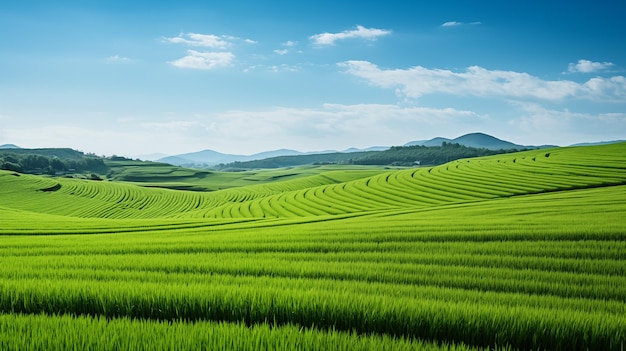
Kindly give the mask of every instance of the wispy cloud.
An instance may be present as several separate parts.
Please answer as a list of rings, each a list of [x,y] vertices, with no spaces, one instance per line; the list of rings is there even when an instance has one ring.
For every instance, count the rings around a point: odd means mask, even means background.
[[[605,70],[610,68],[614,66],[614,64],[610,62],[594,62],[589,60],[581,59],[576,63],[570,63],[568,67],[568,72],[573,73],[590,73]]]
[[[480,22],[468,22],[470,23],[465,22],[453,21],[449,21],[442,24],[441,27],[456,27],[466,25],[479,25],[482,23]]]
[[[273,65],[268,67],[267,70],[274,73],[285,72],[296,72],[300,71],[301,67],[297,65],[294,65],[282,64],[280,65]]]
[[[297,42],[293,41],[287,41],[282,43],[281,42],[282,49],[277,49],[273,50],[273,52],[279,55],[285,55],[293,51],[293,49],[297,44]]]
[[[235,37],[225,36],[219,36],[211,34],[186,33],[182,33],[175,37],[164,37],[163,41],[172,43],[176,43],[199,47],[220,48],[224,48],[229,46],[231,44],[226,40],[231,40]]]
[[[197,47],[204,47],[218,49],[223,49],[233,45],[233,42],[238,41],[242,41],[249,44],[257,44],[258,42],[250,38],[242,39],[238,37],[229,35],[202,34],[198,33],[182,33],[175,37],[161,37],[162,42],[181,44]]]
[[[622,112],[612,113],[598,113],[576,112],[565,110],[552,110],[535,103],[523,102],[513,103],[520,111],[516,118],[510,120],[509,125],[519,132],[526,135],[532,135],[542,140],[548,140],[552,143],[557,143],[561,145],[567,145],[572,143],[599,140],[609,140],[601,138],[618,139],[623,139],[623,130],[626,130],[626,113]],[[558,141],[559,136],[569,140]]]
[[[490,70],[477,66],[472,66],[461,72],[455,72],[443,69],[430,69],[420,66],[413,67],[408,69],[395,69],[385,70],[367,61],[348,61],[338,64],[345,68],[347,73],[363,78],[375,86],[397,89],[398,93],[410,98],[417,98],[425,94],[438,93],[445,93],[455,95],[486,96],[497,96],[513,98],[533,98],[547,100],[558,100],[572,97],[603,101],[622,102],[626,99],[626,78],[619,76],[608,78],[597,77],[582,83],[566,80],[558,80],[548,81],[525,73],[510,71]]]
[[[321,144],[334,148],[363,147],[374,145],[398,145],[421,137],[425,138],[434,135],[460,135],[477,124],[490,123],[485,117],[470,111],[457,110],[452,108],[403,107],[395,105],[371,104],[346,105],[342,104],[325,104],[318,108],[295,108],[281,107],[268,110],[252,111],[231,111],[206,117],[211,121],[212,128],[209,137],[217,143],[234,145],[236,140],[243,138],[253,145],[263,145],[265,149],[281,148],[286,145],[305,150],[319,150]],[[371,130],[377,130],[376,138],[372,139]]]
[[[123,63],[129,62],[133,61],[129,58],[117,55],[108,56],[106,60],[110,62]]]
[[[235,58],[234,54],[230,52],[201,52],[193,50],[187,50],[187,56],[181,58],[177,60],[168,62],[172,65],[181,68],[208,70],[223,67],[231,66]]]
[[[337,40],[342,40],[347,39],[358,38],[370,40],[375,40],[379,37],[391,34],[390,30],[379,29],[373,28],[367,28],[360,25],[357,25],[356,29],[352,30],[348,30],[338,33],[325,33],[317,34],[310,36],[310,40],[312,40],[314,44],[319,46],[330,45],[334,45]]]

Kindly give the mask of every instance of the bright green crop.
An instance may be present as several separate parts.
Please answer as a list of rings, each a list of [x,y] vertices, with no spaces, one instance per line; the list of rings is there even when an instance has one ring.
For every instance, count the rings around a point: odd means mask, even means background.
[[[450,349],[485,348],[565,350],[584,349],[623,350],[626,338],[626,143],[606,146],[553,149],[457,161],[437,167],[387,171],[367,178],[335,175],[334,181],[305,177],[282,182],[204,193],[145,188],[123,183],[47,178],[0,171],[0,349],[46,348],[61,349],[100,346],[105,349],[166,347],[236,349]]]

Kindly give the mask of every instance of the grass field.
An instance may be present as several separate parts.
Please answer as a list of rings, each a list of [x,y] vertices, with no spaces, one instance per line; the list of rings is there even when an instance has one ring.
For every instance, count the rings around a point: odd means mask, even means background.
[[[549,149],[455,161],[438,167],[396,170],[335,168],[285,176],[295,169],[255,174],[265,182],[205,193],[142,187],[127,183],[39,177],[0,171],[0,349],[142,349],[165,348],[255,350],[261,349],[430,350],[504,349],[523,350],[624,350],[626,338],[626,143],[602,146]],[[211,173],[202,178],[209,185]]]
[[[329,174],[326,180],[318,185],[336,182],[332,177],[336,176],[341,180],[349,180],[361,177],[366,177],[384,172],[388,167],[381,166],[311,165],[278,169],[264,169],[233,172],[194,170],[157,162],[131,161],[112,161],[108,160],[106,164],[109,170],[108,178],[115,181],[121,181],[142,186],[179,190],[202,191],[212,191],[245,186],[272,183],[278,181],[293,180],[309,176]]]

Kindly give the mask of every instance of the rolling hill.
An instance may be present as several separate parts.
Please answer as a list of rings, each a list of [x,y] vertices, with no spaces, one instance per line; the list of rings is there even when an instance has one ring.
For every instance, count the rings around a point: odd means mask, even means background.
[[[140,187],[129,183],[48,177],[0,171],[0,341],[8,349],[63,349],[70,345],[107,345],[112,349],[165,348],[172,345],[190,349],[319,349],[458,350],[502,349],[523,350],[622,350],[626,340],[626,223],[623,219],[626,200],[626,143],[599,146],[544,149],[464,159],[430,167],[380,170],[331,168],[308,177],[290,178],[276,172],[277,182],[231,188],[207,193]]]
[[[363,149],[350,148],[340,152],[332,150],[320,152],[311,152],[305,153],[294,150],[285,149],[263,152],[251,155],[241,155],[225,154],[210,150],[196,152],[165,157],[157,160],[175,165],[196,166],[214,166],[222,164],[229,165],[240,162],[237,166],[247,168],[267,167],[271,168],[307,164],[316,162],[321,163],[330,163],[348,159],[355,159],[360,156],[354,155],[343,157],[337,155],[342,154],[354,153],[362,155],[366,152],[380,152],[390,150],[388,146],[375,146]],[[439,147],[444,143],[454,143],[473,148],[483,148],[491,150],[517,150],[539,148],[534,146],[524,146],[505,141],[483,133],[471,133],[452,139],[439,137],[428,140],[416,141],[407,143],[403,146],[416,146]],[[275,159],[271,162],[259,163],[253,161],[261,161],[267,159]],[[297,157],[304,156],[301,161],[293,161],[297,158],[288,159],[288,157]],[[306,161],[307,157],[314,161]]]
[[[12,173],[3,172],[4,192],[0,206],[16,206],[25,211],[40,209],[51,214],[93,217],[121,218],[137,216],[151,218],[166,216],[183,217],[207,217],[260,218],[349,214],[387,209],[416,208],[426,206],[479,201],[489,199],[591,187],[620,185],[626,183],[626,160],[620,160],[619,150],[625,150],[626,144],[622,143],[584,149],[570,148],[547,149],[458,160],[440,166],[391,171],[369,178],[328,185],[316,185],[310,189],[304,177],[296,182],[304,189],[280,188],[267,192],[258,192],[257,188],[237,188],[207,193],[173,192],[169,190],[147,189],[121,183],[92,181],[75,179],[56,179],[22,175],[16,178]],[[26,201],[11,202],[11,193],[20,193]],[[52,207],[45,204],[53,199],[60,207]],[[110,207],[117,203],[125,203],[120,207]],[[55,188],[51,193],[40,190]],[[24,185],[30,191],[21,193]],[[204,177],[211,177],[211,172],[205,172]]]

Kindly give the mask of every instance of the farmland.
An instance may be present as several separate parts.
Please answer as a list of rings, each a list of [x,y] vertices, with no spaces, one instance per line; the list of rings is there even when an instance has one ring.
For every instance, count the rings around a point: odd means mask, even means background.
[[[52,348],[152,349],[156,347],[197,349],[389,349],[544,349],[557,350],[590,349],[623,350],[626,340],[626,143],[612,145],[548,149],[457,160],[440,166],[406,169],[362,168],[297,168],[245,175],[259,183],[203,192],[139,186],[135,183],[45,177],[0,170],[0,345],[1,349]],[[195,183],[210,189],[211,172]],[[154,183],[182,182],[162,176]]]

